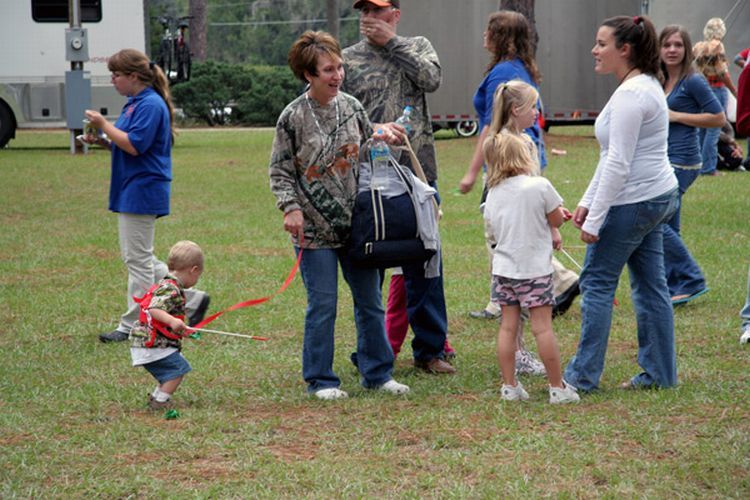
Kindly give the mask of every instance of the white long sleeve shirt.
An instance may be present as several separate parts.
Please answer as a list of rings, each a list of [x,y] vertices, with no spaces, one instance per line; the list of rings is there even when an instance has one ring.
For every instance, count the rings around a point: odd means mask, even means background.
[[[598,235],[610,207],[646,201],[664,194],[676,188],[678,184],[667,155],[669,121],[666,100],[662,87],[655,78],[642,74],[629,79],[618,87],[597,118],[595,124],[595,135],[600,144],[600,158],[594,175],[578,206],[590,209],[582,229],[591,235]]]

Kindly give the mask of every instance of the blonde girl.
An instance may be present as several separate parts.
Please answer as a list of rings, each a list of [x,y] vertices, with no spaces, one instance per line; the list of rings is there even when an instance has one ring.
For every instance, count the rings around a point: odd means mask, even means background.
[[[529,139],[505,127],[498,131],[494,129],[483,143],[483,157],[488,170],[486,182],[488,193],[484,214],[488,234],[495,243],[492,258],[492,280],[491,299],[501,307],[502,315],[497,344],[497,356],[503,379],[501,394],[503,400],[525,400],[530,397],[516,377],[517,334],[521,318],[521,307],[529,310],[532,332],[549,381],[549,401],[554,404],[580,401],[576,391],[562,379],[559,351],[552,327],[552,309],[554,302],[552,279],[552,258],[553,240],[551,228],[558,228],[565,220],[562,199],[548,180],[538,175],[538,163]],[[511,109],[510,114],[514,116],[524,116],[524,108]],[[497,106],[497,114],[501,114],[504,106]],[[501,116],[497,124],[502,125],[503,121]]]

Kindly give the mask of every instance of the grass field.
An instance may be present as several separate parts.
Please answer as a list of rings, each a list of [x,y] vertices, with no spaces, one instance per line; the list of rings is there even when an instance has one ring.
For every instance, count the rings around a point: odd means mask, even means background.
[[[170,421],[145,409],[146,395],[154,386],[145,370],[131,368],[127,344],[101,345],[96,335],[113,328],[124,306],[126,273],[119,257],[115,216],[107,211],[109,155],[101,149],[82,157],[68,154],[66,132],[21,132],[0,157],[0,498],[355,497],[662,497],[749,498],[750,453],[750,347],[740,347],[738,312],[745,298],[750,237],[747,225],[750,173],[700,179],[688,194],[683,212],[684,237],[707,275],[711,293],[675,311],[680,386],[670,390],[642,392],[620,391],[616,386],[637,372],[635,323],[626,275],[621,279],[602,388],[576,406],[553,407],[546,403],[546,382],[540,378],[523,379],[532,399],[528,404],[503,404],[499,398],[500,379],[493,352],[497,323],[472,320],[466,314],[487,302],[487,268],[476,190],[464,197],[454,193],[476,141],[443,135],[438,142],[446,292],[451,340],[458,352],[456,377],[435,377],[414,371],[408,345],[397,361],[395,377],[413,388],[407,397],[394,397],[362,390],[348,358],[355,340],[349,295],[341,293],[335,368],[351,398],[331,404],[308,399],[301,375],[301,344],[305,297],[299,278],[280,296],[260,306],[230,313],[211,324],[217,329],[269,336],[268,343],[213,336],[187,342],[184,352],[194,369],[175,396],[182,417]],[[206,270],[200,286],[211,294],[213,310],[271,293],[280,285],[293,263],[293,254],[268,187],[267,168],[273,132],[240,130],[183,130],[175,147],[172,215],[157,222],[156,252],[162,257],[178,239],[194,239],[206,250]],[[599,151],[590,128],[553,129],[547,146],[567,150],[567,156],[550,156],[549,177],[573,209],[592,174]],[[554,322],[565,363],[574,352],[581,320],[578,300],[566,315]],[[581,263],[585,252],[572,226],[562,230],[568,251]]]

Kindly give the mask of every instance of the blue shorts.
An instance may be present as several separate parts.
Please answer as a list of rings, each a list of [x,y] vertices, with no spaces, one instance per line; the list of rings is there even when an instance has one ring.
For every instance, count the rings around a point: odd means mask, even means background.
[[[192,368],[186,359],[182,355],[180,351],[173,353],[165,358],[149,363],[142,365],[148,372],[152,374],[157,381],[161,384],[177,378],[186,374],[192,370]]]

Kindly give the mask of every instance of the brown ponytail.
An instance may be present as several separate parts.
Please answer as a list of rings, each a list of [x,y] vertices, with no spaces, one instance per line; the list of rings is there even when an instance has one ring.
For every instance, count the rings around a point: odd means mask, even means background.
[[[630,45],[629,61],[632,66],[644,73],[658,78],[660,71],[660,61],[659,44],[654,26],[647,16],[616,16],[605,20],[601,25],[612,28],[616,47],[620,48],[626,43]]]
[[[162,97],[169,111],[169,120],[172,142],[174,143],[176,133],[174,127],[174,111],[168,79],[160,67],[149,60],[147,56],[141,52],[135,49],[123,49],[112,55],[108,60],[108,69],[112,72],[116,71],[125,74],[135,74],[141,82],[147,86],[151,87]]]

